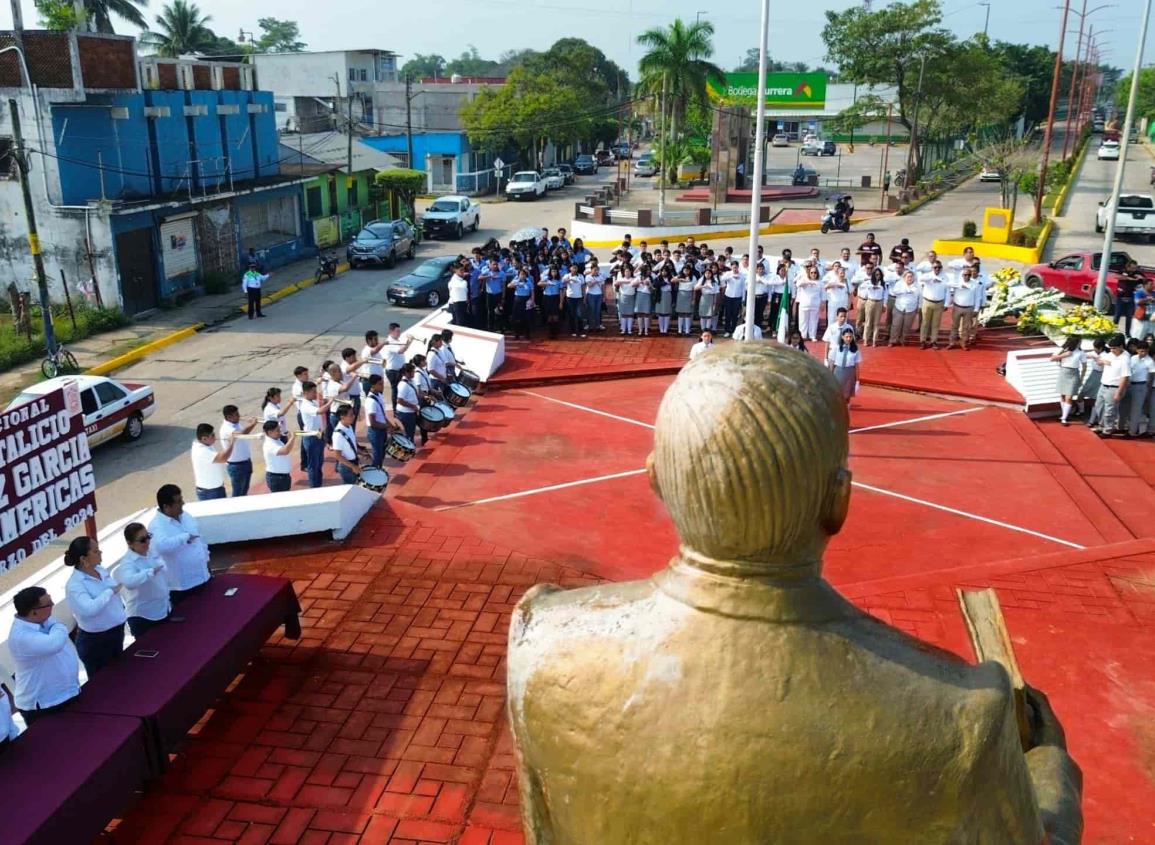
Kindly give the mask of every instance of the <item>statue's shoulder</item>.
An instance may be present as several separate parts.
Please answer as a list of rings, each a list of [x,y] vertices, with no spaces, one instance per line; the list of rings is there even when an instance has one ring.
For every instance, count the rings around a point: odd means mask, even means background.
[[[631,608],[649,603],[655,591],[649,580],[622,583],[604,584],[575,589],[565,589],[552,584],[538,584],[528,589],[514,608],[510,629],[510,645],[513,649],[528,636],[534,636],[554,630],[576,636],[598,630],[607,618],[630,612]]]

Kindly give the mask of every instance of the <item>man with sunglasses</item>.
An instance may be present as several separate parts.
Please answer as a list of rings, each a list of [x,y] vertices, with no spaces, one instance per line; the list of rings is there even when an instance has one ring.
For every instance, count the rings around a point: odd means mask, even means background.
[[[8,646],[15,672],[15,703],[28,725],[43,717],[59,710],[79,693],[79,658],[66,626],[52,618],[54,603],[44,587],[34,586],[21,589],[13,598],[16,615],[9,635]]]
[[[171,601],[167,576],[167,567],[151,549],[151,541],[153,536],[143,524],[135,522],[125,527],[124,534],[129,550],[112,571],[112,578],[124,587],[122,598],[125,604],[129,629],[134,638],[138,638],[151,628],[168,618],[171,611]]]

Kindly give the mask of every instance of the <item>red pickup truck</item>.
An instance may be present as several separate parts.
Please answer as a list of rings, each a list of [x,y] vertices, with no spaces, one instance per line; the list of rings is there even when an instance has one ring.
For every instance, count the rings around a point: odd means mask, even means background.
[[[1067,297],[1087,301],[1093,300],[1103,253],[1086,251],[1067,254],[1047,264],[1038,264],[1027,268],[1023,275],[1026,284],[1031,287],[1049,287],[1061,290]],[[1117,275],[1131,258],[1127,252],[1112,251],[1107,278],[1108,299],[1107,304],[1108,310],[1112,309],[1117,283]],[[1155,268],[1142,266],[1138,269],[1146,278],[1155,279]]]

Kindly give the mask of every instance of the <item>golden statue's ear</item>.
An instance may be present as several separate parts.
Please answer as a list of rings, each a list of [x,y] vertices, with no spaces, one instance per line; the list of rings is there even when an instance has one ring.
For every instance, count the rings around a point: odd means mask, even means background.
[[[827,510],[823,517],[821,524],[823,529],[827,535],[834,536],[840,531],[847,517],[852,486],[852,474],[848,469],[842,468],[838,472],[829,500]]]
[[[662,496],[658,483],[655,465],[655,460],[653,452],[647,455],[645,467],[651,488],[657,497],[661,500]]]

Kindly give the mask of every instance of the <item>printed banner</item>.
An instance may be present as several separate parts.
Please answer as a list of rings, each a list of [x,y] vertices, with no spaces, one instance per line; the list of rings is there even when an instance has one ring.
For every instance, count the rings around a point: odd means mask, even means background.
[[[764,91],[766,106],[775,108],[824,109],[828,79],[825,73],[768,73]],[[726,73],[726,88],[720,91],[712,82],[709,86],[710,95],[731,103],[755,104],[758,84],[758,73]]]

